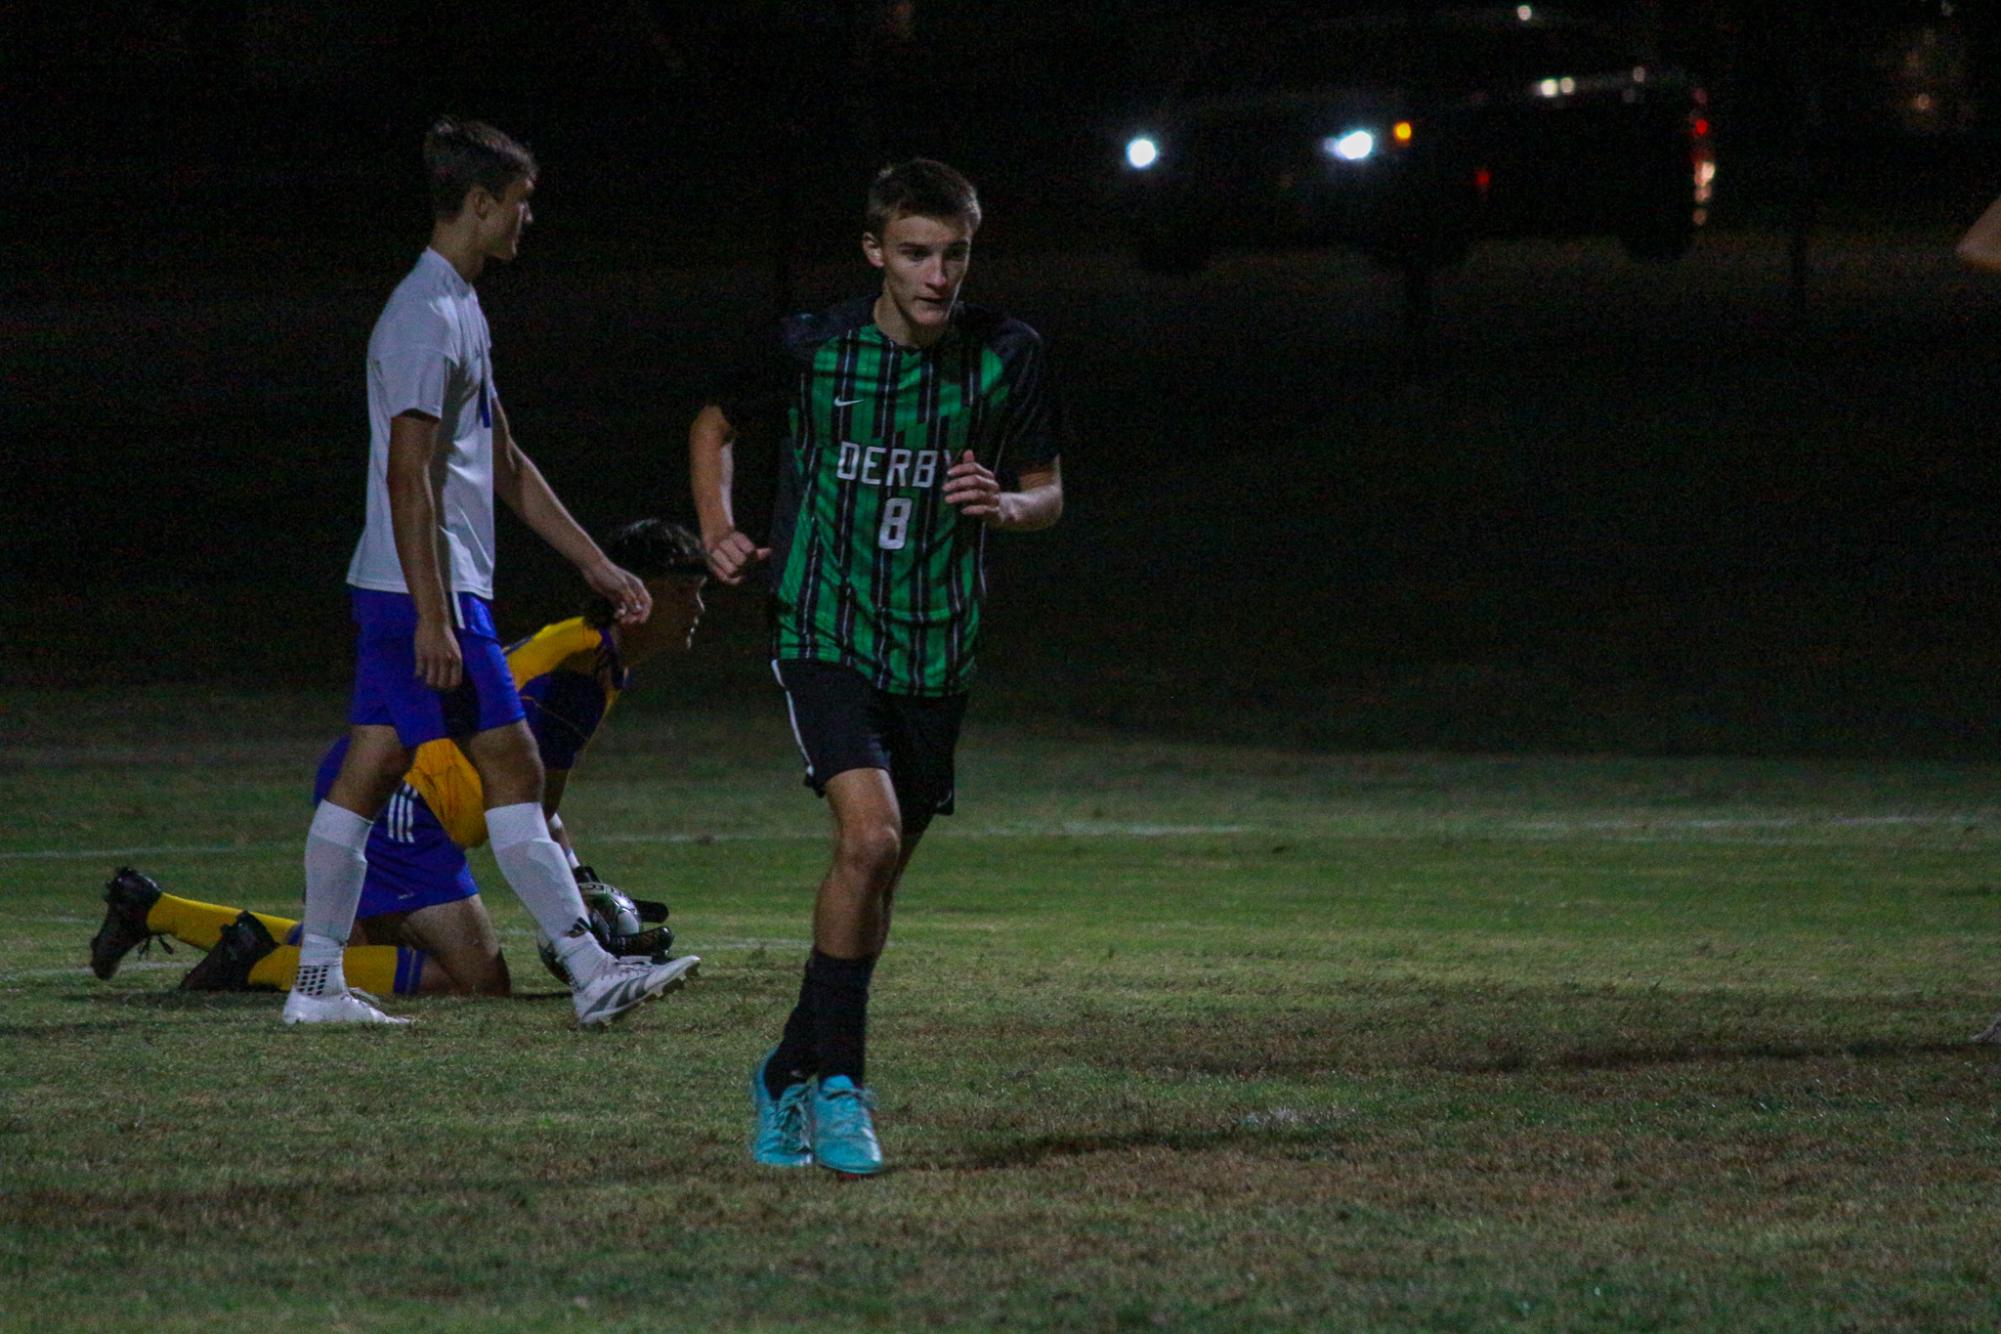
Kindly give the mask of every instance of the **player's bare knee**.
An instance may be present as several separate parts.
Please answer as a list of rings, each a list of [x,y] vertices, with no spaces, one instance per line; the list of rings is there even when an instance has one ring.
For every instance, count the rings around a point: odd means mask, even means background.
[[[496,767],[492,778],[482,777],[489,807],[529,803],[539,803],[543,800],[545,776],[539,757],[530,751],[523,762]]]
[[[446,947],[426,950],[428,957],[421,988],[424,992],[462,996],[505,997],[511,993],[510,979],[504,958],[497,948],[455,943]]]
[[[485,997],[508,997],[511,993],[511,979],[503,957],[496,955],[490,959],[482,960],[454,978],[458,990],[465,995]]]
[[[538,767],[532,777],[518,776],[510,780],[485,784],[488,809],[527,803],[540,804],[543,798],[542,776]]]
[[[902,837],[899,825],[894,819],[872,819],[843,825],[839,832],[836,856],[846,868],[869,882],[885,884],[893,877],[900,862]]]
[[[544,797],[545,772],[539,753],[524,723],[493,729],[463,740],[460,745],[479,774],[489,808],[531,802],[539,803]]]
[[[354,727],[350,733],[348,750],[325,795],[326,801],[371,819],[379,812],[400,784],[410,762],[411,752],[400,744],[393,729],[376,727]]]

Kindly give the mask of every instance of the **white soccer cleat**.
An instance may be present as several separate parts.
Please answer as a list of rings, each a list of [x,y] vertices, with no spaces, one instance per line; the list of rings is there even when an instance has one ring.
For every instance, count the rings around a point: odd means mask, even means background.
[[[320,997],[312,997],[295,990],[289,994],[283,1012],[283,1022],[287,1025],[312,1023],[408,1025],[411,1019],[388,1015],[371,1003],[373,998],[364,993],[349,989],[337,994]]]
[[[2001,1045],[2001,1015],[1997,1015],[1987,1027],[1970,1039],[1974,1043]]]
[[[660,963],[634,958],[617,958],[593,980],[572,992],[579,1027],[603,1026],[658,996],[677,989],[696,972],[700,958],[690,955]]]

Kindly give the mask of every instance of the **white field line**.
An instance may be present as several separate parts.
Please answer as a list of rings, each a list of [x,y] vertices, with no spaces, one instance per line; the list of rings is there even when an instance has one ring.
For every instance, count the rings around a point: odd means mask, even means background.
[[[1891,815],[1832,817],[1790,816],[1659,820],[1631,817],[1597,820],[1547,820],[1522,822],[1514,827],[1531,831],[1547,830],[1562,833],[1620,830],[1646,831],[1664,828],[1699,830],[1782,829],[1821,827],[1848,827],[1980,825],[1989,817],[1981,815]]]
[[[812,943],[806,939],[740,938],[695,942],[701,947],[685,951],[705,957],[719,951],[742,951],[771,950],[806,951]],[[91,971],[86,963],[65,967],[26,969],[0,969],[0,986],[22,981],[89,976]],[[195,949],[187,962],[172,960],[142,960],[126,962],[119,968],[120,975],[139,972],[172,971],[185,972],[203,953]],[[533,950],[533,938],[529,933],[521,932],[528,950]]]
[[[1983,838],[2001,837],[2001,825],[1990,812],[1973,814],[1667,819],[1538,820],[1488,823],[1440,821],[1421,817],[1401,827],[1350,824],[1325,831],[1240,824],[1165,824],[1086,821],[959,828],[935,827],[929,837],[956,840],[1035,838],[1162,838],[1239,835],[1313,837],[1377,841],[1428,841],[1440,839],[1537,842],[1571,839],[1634,844],[1797,846],[1854,847],[1849,839],[1786,835],[1785,831],[1956,828]],[[56,848],[0,851],[0,863],[39,861],[121,861],[164,856],[270,855],[296,853],[303,844],[290,841],[84,849]],[[591,836],[590,844],[649,845],[703,845],[723,843],[825,842],[825,831],[715,833],[612,833]]]
[[[1898,830],[1954,830],[1986,840],[2001,837],[2001,826],[1989,811],[1978,814],[1761,817],[1682,819],[1623,818],[1598,820],[1546,820],[1519,822],[1489,836],[1498,839],[1515,838],[1525,841],[1591,841],[1639,845],[1800,847],[1849,848],[1868,845],[1838,834],[1842,831]],[[1480,837],[1480,833],[1468,831],[1467,837]]]
[[[1262,832],[1251,826],[1232,824],[1197,824],[1179,825],[1103,822],[1068,822],[1047,826],[1004,826],[951,829],[934,826],[931,837],[962,839],[1016,838],[1025,835],[1082,838],[1161,838]],[[117,848],[80,849],[54,848],[0,852],[0,861],[116,860],[160,856],[216,856],[299,852],[303,847],[303,836],[297,841],[193,845],[163,845]],[[824,832],[785,831],[781,832],[666,833],[615,833],[590,836],[590,844],[637,844],[702,845],[717,843],[786,842],[823,842],[830,836]]]
[[[103,849],[40,849],[0,852],[0,861],[69,860],[112,860],[169,855],[224,855],[234,853],[271,851],[277,849],[278,844],[225,844],[221,845],[161,845]],[[302,837],[296,846],[303,851]]]
[[[928,837],[954,839],[989,839],[1028,836],[1079,838],[1160,838],[1225,835],[1265,832],[1253,826],[1237,824],[1168,824],[1097,821],[1072,821],[1046,825],[1013,824],[993,826],[956,828],[934,824]],[[791,832],[768,834],[737,833],[723,834],[653,833],[610,834],[589,841],[628,844],[703,844],[713,842],[778,841],[825,841],[831,834],[825,831],[813,833]]]
[[[64,977],[91,974],[87,963],[68,967],[32,969],[0,969],[0,980],[7,981]],[[120,968],[120,974],[169,970],[186,971],[193,961],[201,957],[201,952],[197,950],[187,963],[173,960],[141,960],[126,962]]]

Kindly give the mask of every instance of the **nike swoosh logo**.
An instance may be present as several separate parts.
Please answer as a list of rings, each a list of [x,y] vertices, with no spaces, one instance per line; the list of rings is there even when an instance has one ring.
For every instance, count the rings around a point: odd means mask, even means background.
[[[843,399],[837,398],[833,400],[833,406],[838,408],[855,405],[862,401],[860,398]]]

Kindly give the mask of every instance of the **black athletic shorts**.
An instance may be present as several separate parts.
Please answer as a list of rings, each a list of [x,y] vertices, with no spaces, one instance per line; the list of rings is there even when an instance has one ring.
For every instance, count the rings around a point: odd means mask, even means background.
[[[906,823],[953,811],[955,791],[954,756],[967,701],[966,694],[938,697],[899,695],[878,690],[854,669],[819,661],[788,660],[773,662],[774,675],[785,692],[794,734],[805,763],[805,783],[823,797],[827,781],[840,773],[856,768],[877,768],[888,772]]]

